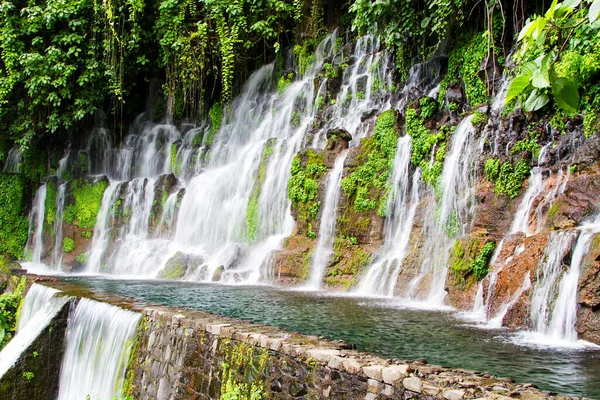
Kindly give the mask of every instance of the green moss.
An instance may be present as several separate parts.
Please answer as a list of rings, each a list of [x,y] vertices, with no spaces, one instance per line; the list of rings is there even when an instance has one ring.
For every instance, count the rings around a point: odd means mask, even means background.
[[[438,107],[437,101],[428,96],[424,96],[419,99],[419,103],[421,111],[421,117],[425,120],[429,119],[434,116],[437,111]]]
[[[464,85],[466,97],[471,105],[475,105],[488,102],[489,98],[485,84],[480,78],[478,74],[480,70],[481,63],[488,54],[488,41],[484,34],[474,34],[471,32],[461,38],[459,46],[451,52],[448,61],[448,71],[441,83],[438,100],[441,104],[444,102],[446,90],[451,84],[459,83]]]
[[[221,365],[221,400],[259,400],[265,398],[266,392],[265,386],[267,379],[267,365],[269,354],[267,350],[259,347],[253,346],[243,342],[234,341],[227,339],[221,339],[219,343],[218,353],[223,354],[223,361]]]
[[[30,182],[42,182],[46,179],[47,173],[47,154],[34,147],[31,147],[23,153],[23,159],[21,165],[21,172]]]
[[[294,78],[294,74],[291,72],[286,75],[283,75],[279,78],[278,83],[278,87],[277,87],[279,95],[282,95],[292,83]]]
[[[523,152],[527,152],[531,154],[533,158],[537,159],[541,150],[541,146],[537,142],[539,138],[539,134],[537,130],[531,129],[529,132],[528,137],[516,142],[510,151],[512,155],[517,154]]]
[[[407,107],[405,115],[406,121],[406,131],[411,137],[411,162],[422,169],[422,180],[435,188],[439,186],[439,180],[442,171],[446,153],[447,145],[447,140],[454,131],[456,127],[442,126],[438,132],[433,132],[425,127],[425,119],[421,116],[424,109],[418,110],[412,107]],[[435,151],[435,158],[431,160],[432,151]]]
[[[97,215],[100,209],[104,192],[107,186],[106,181],[101,181],[94,183],[89,183],[79,180],[72,181],[71,188],[71,192],[74,202],[66,207],[64,213],[64,220],[69,224],[75,223],[80,229],[93,229],[96,223]]]
[[[474,280],[482,280],[489,272],[489,262],[493,254],[495,247],[495,243],[491,241],[486,242],[482,247],[480,240],[474,239],[466,243],[460,240],[456,240],[452,249],[449,261],[451,274],[454,276],[455,282],[467,289]]]
[[[26,243],[28,234],[28,219],[25,213],[25,200],[26,186],[24,178],[19,175],[0,174],[0,254],[3,254],[12,259],[22,259],[23,255],[24,247]]]
[[[298,155],[293,159],[292,163],[290,180],[288,182],[288,196],[292,202],[292,206],[298,213],[297,221],[308,227],[310,232],[310,224],[317,219],[320,203],[318,200],[319,181],[323,176],[326,171],[326,167],[324,163],[324,157],[322,152],[316,152],[312,149],[304,152]]]
[[[56,205],[57,189],[55,181],[49,181],[46,188],[45,209],[45,216],[44,221],[46,230],[53,229],[54,221],[55,221]]]
[[[216,134],[220,128],[222,123],[222,115],[223,111],[220,103],[214,103],[209,110],[209,115],[211,123],[209,131],[207,134],[205,142],[207,146],[211,146],[214,140]]]
[[[499,175],[500,171],[500,160],[495,158],[490,158],[485,161],[484,171],[487,178],[490,182],[495,182],[497,179]]]
[[[175,144],[171,144],[170,162],[171,172],[177,176],[181,175],[181,163],[177,163],[177,154],[178,150]]]
[[[471,121],[472,125],[476,127],[485,124],[487,121],[487,116],[483,113],[479,111],[475,111],[473,114],[473,117]]]
[[[66,253],[70,253],[74,250],[75,246],[74,240],[68,237],[65,237],[63,240],[63,251]]]
[[[137,325],[133,338],[127,341],[126,348],[129,348],[129,356],[127,360],[123,360],[121,361],[127,365],[122,388],[122,395],[123,399],[133,398],[134,385],[133,384],[135,376],[135,370],[137,363],[137,358],[141,335],[143,331],[147,330],[147,322],[145,316],[141,317]],[[126,352],[122,353],[126,355]]]
[[[345,193],[350,198],[356,212],[362,212],[374,210],[380,202],[386,202],[388,189],[387,182],[390,176],[397,147],[397,140],[398,130],[395,110],[388,110],[378,116],[373,137],[366,138],[361,141],[361,153],[358,157],[359,166],[354,169],[351,174],[342,180],[342,187]],[[379,208],[380,214],[385,214],[386,209],[385,204]]]
[[[256,178],[250,195],[246,212],[246,219],[247,237],[250,242],[254,242],[256,239],[258,234],[260,218],[259,211],[259,200],[262,187],[266,179],[267,168],[270,157],[274,151],[275,139],[270,139],[265,143],[258,169],[258,174]]]
[[[493,254],[495,247],[495,242],[487,242],[480,251],[476,259],[471,263],[469,267],[475,276],[477,280],[482,280],[489,272],[489,262]]]
[[[14,336],[18,319],[19,312],[25,296],[27,279],[24,276],[20,278],[13,276],[10,278],[14,289],[0,295],[0,349],[2,349],[11,339]]]
[[[507,161],[500,165],[499,169],[494,170],[493,168],[497,168],[495,163],[489,165],[490,169],[489,174],[486,168],[486,174],[488,178],[491,176],[496,178],[491,181],[495,183],[494,192],[498,194],[503,194],[513,198],[518,196],[525,180],[528,176],[531,168],[530,162],[521,159],[514,167],[511,163]],[[486,161],[486,167],[488,166]]]
[[[87,255],[84,251],[84,253],[79,254],[76,259],[77,262],[83,265],[85,265],[87,262]]]

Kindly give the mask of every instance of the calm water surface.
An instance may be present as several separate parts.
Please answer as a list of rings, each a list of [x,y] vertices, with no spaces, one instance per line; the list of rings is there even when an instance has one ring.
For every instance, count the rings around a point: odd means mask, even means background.
[[[357,348],[380,356],[407,359],[425,358],[429,363],[489,372],[501,376],[512,377],[518,382],[536,384],[539,388],[560,393],[600,399],[600,351],[588,349],[533,348],[514,344],[514,333],[502,330],[483,330],[459,318],[455,312],[418,310],[403,307],[401,301],[332,296],[324,294],[282,290],[266,286],[229,286],[210,284],[152,281],[122,281],[97,278],[70,278],[63,280],[92,288],[97,291],[105,291],[163,305],[188,307],[268,325],[273,325],[310,335],[320,335],[356,344]]]

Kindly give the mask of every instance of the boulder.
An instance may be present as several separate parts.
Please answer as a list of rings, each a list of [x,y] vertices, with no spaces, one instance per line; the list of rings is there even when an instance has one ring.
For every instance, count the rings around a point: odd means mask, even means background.
[[[187,254],[181,252],[177,252],[168,260],[163,269],[158,273],[157,277],[161,279],[172,280],[178,280],[184,278],[188,273],[196,270],[205,261],[202,257],[197,255]]]

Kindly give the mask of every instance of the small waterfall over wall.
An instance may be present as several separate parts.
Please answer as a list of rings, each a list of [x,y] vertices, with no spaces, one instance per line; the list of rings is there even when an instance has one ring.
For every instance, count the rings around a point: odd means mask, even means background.
[[[62,265],[63,249],[63,233],[64,211],[67,183],[61,183],[58,188],[56,203],[56,210],[54,224],[55,242],[52,254],[51,265],[54,269],[60,270]]]
[[[29,237],[26,249],[31,255],[31,261],[38,264],[41,263],[42,254],[44,246],[43,239],[43,234],[45,211],[45,205],[47,189],[47,184],[45,183],[40,186],[35,195],[33,208],[30,214],[29,221]]]
[[[18,331],[14,338],[4,347],[0,353],[0,378],[14,365],[22,354],[50,323],[52,319],[56,316],[69,300],[67,296],[55,296],[59,291],[40,285],[34,284],[26,296],[19,322]]]
[[[80,299],[68,323],[65,355],[62,363],[60,379],[59,400],[81,400],[90,395],[90,399],[108,399],[121,398],[124,378],[134,335],[141,314],[124,310],[114,306],[87,299]]]
[[[319,234],[319,238],[312,259],[312,268],[310,277],[307,286],[313,289],[319,289],[323,278],[323,274],[333,250],[337,211],[339,201],[341,182],[344,165],[348,152],[338,157],[327,179],[327,185]]]
[[[474,116],[469,116],[461,121],[452,137],[448,154],[445,159],[441,176],[439,194],[435,193],[430,194],[436,198],[431,202],[424,218],[425,236],[425,242],[423,248],[423,260],[420,270],[419,275],[410,282],[407,295],[412,298],[421,298],[432,304],[443,304],[446,295],[445,288],[446,277],[448,269],[447,262],[450,250],[455,237],[464,235],[470,229],[476,173],[475,165],[482,150],[481,142],[475,141],[475,130],[471,121]],[[424,278],[426,281],[426,294],[422,294]]]
[[[376,295],[393,296],[398,274],[408,246],[416,209],[419,199],[418,191],[420,176],[418,171],[413,175],[411,191],[410,167],[411,151],[411,136],[405,135],[398,140],[398,148],[394,162],[392,180],[392,192],[389,198],[388,213],[391,217],[386,224],[385,242],[378,260],[371,265],[367,273],[359,285],[358,292],[365,295]]]
[[[20,332],[29,322],[37,312],[41,309],[59,292],[58,290],[34,283],[32,285],[27,293],[19,314],[19,318],[17,326],[17,332]]]

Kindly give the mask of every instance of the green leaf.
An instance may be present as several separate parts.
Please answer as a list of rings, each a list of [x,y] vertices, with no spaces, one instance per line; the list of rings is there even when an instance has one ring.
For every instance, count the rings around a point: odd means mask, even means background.
[[[600,13],[600,0],[595,0],[591,5],[589,11],[589,17],[590,23],[592,23],[596,21]]]
[[[512,81],[509,86],[505,100],[505,104],[509,103],[510,101],[520,95],[529,85],[530,80],[530,76],[525,74],[516,77]]]
[[[531,79],[532,86],[533,86],[540,89],[545,88],[550,86],[550,81],[548,71],[545,71],[541,69],[534,73]]]
[[[537,21],[530,21],[524,26],[519,34],[518,39],[518,41],[520,41],[527,36],[529,36],[534,29],[535,29],[536,25],[533,24]]]
[[[525,101],[524,108],[527,112],[537,111],[543,107],[548,104],[549,100],[548,96],[544,93],[539,93],[535,88],[531,93],[527,100]]]
[[[558,106],[567,111],[573,113],[577,112],[579,107],[579,94],[576,85],[570,79],[564,78],[558,78],[552,82],[552,91],[556,102]]]
[[[581,2],[581,0],[566,0],[561,4],[561,8],[573,9],[577,7],[578,7]]]
[[[533,39],[537,40],[539,38],[543,31],[546,25],[547,21],[545,18],[541,17],[536,20],[537,23],[534,30],[533,30],[531,35]]]
[[[553,0],[552,4],[551,5],[548,9],[545,15],[545,18],[549,19],[553,18],[554,14],[554,12],[558,3],[558,0]]]
[[[526,75],[530,77],[532,76],[535,71],[538,67],[537,63],[535,61],[531,61],[526,63],[521,67],[521,69],[522,75]]]

